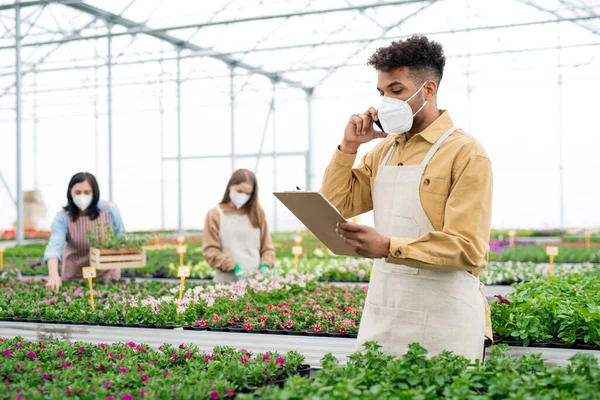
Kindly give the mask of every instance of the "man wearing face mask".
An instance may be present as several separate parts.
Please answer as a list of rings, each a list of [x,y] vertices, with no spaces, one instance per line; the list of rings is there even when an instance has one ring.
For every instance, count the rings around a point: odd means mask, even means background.
[[[377,72],[377,89],[382,97],[380,109],[370,108],[363,113],[353,115],[346,126],[343,139],[325,173],[321,192],[348,218],[374,210],[375,228],[349,223],[340,223],[337,232],[360,254],[375,260],[358,337],[358,346],[367,341],[378,341],[384,352],[401,356],[412,342],[420,342],[433,356],[447,349],[471,359],[482,359],[485,336],[492,340],[489,306],[481,290],[479,276],[487,265],[492,203],[492,173],[490,161],[484,148],[476,139],[454,125],[448,111],[438,109],[436,99],[445,64],[442,46],[422,36],[414,36],[379,49],[371,56],[369,63]],[[374,149],[366,154],[357,168],[352,168],[360,145],[379,138],[383,138]]]
[[[218,283],[233,282],[254,275],[259,274],[265,277],[271,276],[271,270],[274,265],[275,253],[264,212],[258,201],[258,185],[256,177],[250,170],[240,169],[231,176],[221,202],[207,214],[203,234],[203,255],[211,267],[215,269],[214,281]]]
[[[124,225],[118,209],[114,204],[100,200],[100,190],[96,179],[91,173],[78,173],[72,177],[68,186],[67,195],[68,203],[55,217],[51,227],[51,235],[44,256],[44,261],[48,263],[49,273],[47,287],[58,292],[62,282],[58,272],[58,263],[62,258],[62,280],[68,280],[83,279],[82,268],[89,266],[89,242],[85,236],[88,231],[98,232],[98,225],[110,224],[116,236],[124,234]],[[97,277],[107,279],[120,279],[120,269],[114,270],[97,270]]]

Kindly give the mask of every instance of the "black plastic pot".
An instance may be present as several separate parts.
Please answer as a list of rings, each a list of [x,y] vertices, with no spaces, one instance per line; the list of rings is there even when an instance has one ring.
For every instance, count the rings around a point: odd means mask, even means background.
[[[248,332],[248,333],[255,334],[268,334],[268,331],[265,329],[254,329],[249,331]]]
[[[569,344],[557,342],[551,342],[548,347],[550,348],[569,349],[575,349],[578,347],[574,344]]]
[[[17,317],[12,317],[13,322],[14,321],[21,322],[27,322],[27,318]]]
[[[2,317],[1,316],[0,321],[13,321],[13,317]]]
[[[597,350],[599,346],[596,345],[592,343],[576,342],[576,345],[578,349],[587,350]]]
[[[538,342],[532,343],[531,342],[530,347],[543,348],[547,348],[550,346],[551,342],[549,341],[547,342]]]
[[[40,319],[29,318],[28,317],[27,322],[35,323],[39,323],[44,322]]]
[[[502,343],[513,347],[522,347],[523,345],[523,341],[521,340],[503,340]]]
[[[227,332],[227,329],[225,328],[215,328],[211,327],[207,329],[210,331],[219,332]]]
[[[122,327],[123,325],[124,324],[116,323],[106,323],[106,326],[113,327]]]
[[[245,333],[247,332],[245,328],[237,327],[230,327],[226,329],[228,332],[239,333]]]
[[[266,330],[268,334],[283,335],[287,334],[287,332],[285,331],[273,329],[266,329]]]
[[[327,336],[330,337],[349,338],[356,338],[357,335],[356,334],[342,333],[327,333]]]
[[[311,365],[305,364],[304,365],[300,365],[296,372],[302,377],[306,377],[310,376]]]
[[[283,388],[285,385],[286,380],[287,382],[287,378],[282,379],[268,382],[270,385],[277,386],[280,388]]]
[[[151,325],[152,328],[168,330],[171,330],[175,328],[175,326],[173,325]]]
[[[184,331],[186,329],[198,331],[208,331],[209,329],[209,328],[205,326],[206,327],[195,326],[191,326],[189,327],[184,327]]]
[[[138,324],[138,327],[143,328],[154,328],[155,326],[156,325],[146,324]]]
[[[135,328],[140,326],[139,324],[135,324],[125,323],[127,324],[122,324],[122,327]]]

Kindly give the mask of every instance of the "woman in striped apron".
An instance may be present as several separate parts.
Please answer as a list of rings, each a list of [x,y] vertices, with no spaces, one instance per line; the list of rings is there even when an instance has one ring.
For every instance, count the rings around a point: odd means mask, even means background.
[[[51,228],[51,235],[44,256],[44,261],[48,263],[49,273],[47,287],[58,292],[63,280],[69,280],[82,279],[82,268],[89,265],[89,254],[90,246],[85,234],[90,230],[98,234],[98,226],[110,225],[117,236],[124,232],[124,226],[118,209],[114,204],[100,200],[100,190],[96,179],[91,173],[78,173],[72,177],[68,187],[67,195],[68,203],[55,217]],[[97,270],[97,277],[106,279],[120,279],[120,269],[113,270]],[[58,263],[62,258],[62,280],[58,273]]]

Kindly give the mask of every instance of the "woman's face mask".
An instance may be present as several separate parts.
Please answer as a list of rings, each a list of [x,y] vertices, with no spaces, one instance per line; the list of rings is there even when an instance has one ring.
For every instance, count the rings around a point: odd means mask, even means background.
[[[245,193],[242,193],[231,189],[229,195],[230,198],[233,203],[238,210],[242,207],[250,200],[251,196]]]
[[[427,82],[425,82],[416,92],[405,101],[398,99],[385,96],[382,96],[381,105],[378,111],[378,118],[385,133],[404,133],[409,131],[412,127],[415,116],[424,108],[427,103],[427,101],[413,114],[412,110],[408,102],[420,92]]]

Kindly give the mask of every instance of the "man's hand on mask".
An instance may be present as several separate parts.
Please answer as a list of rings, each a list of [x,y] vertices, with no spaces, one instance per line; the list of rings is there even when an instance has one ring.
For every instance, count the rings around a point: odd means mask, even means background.
[[[355,251],[362,256],[375,259],[388,257],[390,246],[390,238],[384,236],[378,233],[375,229],[368,226],[351,223],[338,223],[336,231],[344,240],[344,241],[354,248]]]
[[[356,153],[360,145],[368,142],[374,139],[380,138],[384,138],[388,135],[383,132],[375,130],[373,126],[374,121],[378,120],[377,110],[371,106],[368,110],[361,114],[355,114],[350,117],[344,132],[344,137],[340,146],[340,150],[345,153],[350,154]]]

